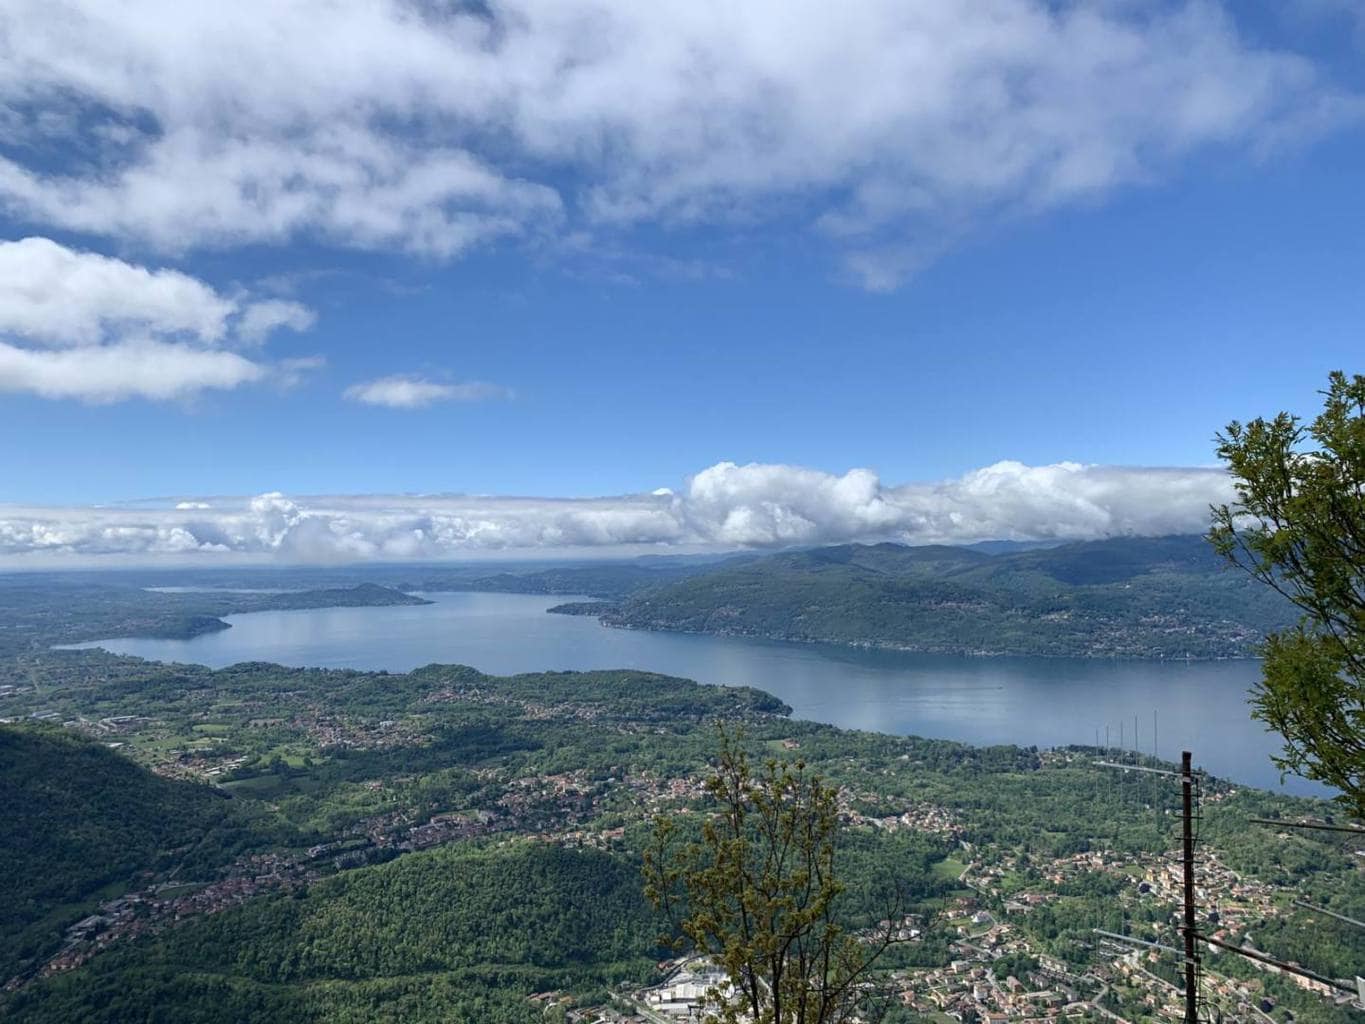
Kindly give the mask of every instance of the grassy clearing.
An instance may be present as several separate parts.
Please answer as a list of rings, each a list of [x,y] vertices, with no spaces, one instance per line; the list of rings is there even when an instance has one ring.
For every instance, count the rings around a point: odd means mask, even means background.
[[[936,877],[954,881],[960,878],[967,867],[966,863],[954,857],[947,857],[931,866],[933,873]]]

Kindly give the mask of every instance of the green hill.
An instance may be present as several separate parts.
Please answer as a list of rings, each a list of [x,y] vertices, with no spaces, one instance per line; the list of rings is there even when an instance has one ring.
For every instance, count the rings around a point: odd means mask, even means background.
[[[603,615],[604,622],[620,626],[875,646],[928,652],[1112,657],[1199,658],[1248,656],[1264,634],[1294,619],[1287,602],[1224,565],[1200,536],[1122,538],[996,555],[977,549],[938,546],[848,545],[780,554],[721,567],[680,581],[634,593]]]
[[[259,842],[232,802],[211,787],[161,778],[98,743],[52,727],[0,726],[0,807],[4,807],[5,823],[0,832],[0,912],[0,975],[7,981],[35,957],[53,951],[65,926],[92,910],[97,898],[114,896],[139,876],[145,879],[178,866],[189,876]]]
[[[653,969],[659,926],[641,896],[638,866],[626,857],[520,841],[491,847],[450,846],[325,879],[300,896],[262,899],[105,953],[78,973],[57,976],[24,989],[7,1007],[11,1020],[29,1022],[85,1021],[89,1024],[158,1020],[208,1024],[284,1020],[312,1022],[433,1021],[534,1024],[546,1020],[543,1008],[527,999],[532,993],[555,989],[598,990],[626,979],[645,980]]]
[[[257,611],[429,604],[426,599],[373,583],[292,591],[200,589],[161,591],[123,583],[96,582],[76,574],[0,575],[0,657],[44,648],[49,645],[131,636],[184,639],[229,628],[221,617]]]

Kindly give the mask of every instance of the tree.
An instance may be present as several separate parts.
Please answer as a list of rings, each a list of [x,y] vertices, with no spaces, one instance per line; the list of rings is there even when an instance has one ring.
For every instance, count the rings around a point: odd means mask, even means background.
[[[698,954],[708,957],[727,974],[730,985],[711,990],[708,1020],[728,1024],[743,1020],[761,1024],[818,1024],[881,1019],[883,995],[870,983],[869,972],[882,953],[897,940],[900,913],[891,913],[870,935],[856,936],[835,918],[836,901],[843,887],[837,876],[835,854],[839,826],[837,792],[802,763],[767,759],[758,771],[753,770],[737,736],[721,729],[721,751],[704,789],[716,805],[700,826],[700,839],[685,839],[680,818],[660,816],[645,856],[645,895],[666,913]]]
[[[1254,715],[1279,732],[1286,744],[1274,761],[1281,770],[1333,786],[1356,816],[1365,816],[1365,413],[1365,377],[1331,373],[1323,410],[1309,426],[1287,413],[1242,424],[1234,421],[1217,438],[1218,452],[1235,478],[1236,499],[1214,508],[1210,540],[1225,557],[1289,599],[1303,613],[1297,625],[1268,637],[1263,646],[1263,677],[1253,697]]]

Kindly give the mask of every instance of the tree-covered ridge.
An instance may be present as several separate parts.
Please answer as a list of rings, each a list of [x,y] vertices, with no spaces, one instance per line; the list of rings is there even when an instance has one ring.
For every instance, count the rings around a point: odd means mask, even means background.
[[[343,607],[368,607],[427,604],[425,599],[388,587],[366,582],[326,588],[270,592],[245,592],[213,589],[166,592],[129,584],[113,584],[57,574],[0,576],[0,656],[66,643],[76,643],[119,636],[138,636],[183,639],[230,627],[221,617],[255,611]]]
[[[490,847],[450,847],[411,855],[392,863],[332,877],[294,896],[267,897],[96,959],[86,969],[22,993],[8,1008],[14,1020],[122,1022],[174,1011],[174,1019],[225,1023],[243,1020],[532,1022],[543,1020],[543,1010],[526,997],[548,989],[602,990],[625,980],[645,981],[653,969],[659,925],[641,896],[638,864],[621,855],[521,841]]]
[[[52,915],[64,908],[84,906],[104,888],[126,886],[135,876],[179,869],[191,873],[210,871],[240,852],[265,845],[241,807],[207,785],[158,777],[97,742],[54,727],[16,728],[0,726],[0,807],[4,808],[4,841],[0,843],[0,922],[0,973],[5,974],[51,945],[59,929]]]
[[[966,548],[851,545],[775,555],[726,566],[634,594],[602,617],[606,623],[620,626],[878,646],[938,653],[1195,658],[1248,656],[1265,633],[1293,619],[1288,603],[1227,568],[1200,537],[1123,538],[994,556]]]

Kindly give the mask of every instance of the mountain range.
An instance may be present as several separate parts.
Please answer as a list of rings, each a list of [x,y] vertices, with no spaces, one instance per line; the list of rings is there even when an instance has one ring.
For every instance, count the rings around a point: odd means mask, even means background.
[[[1291,623],[1296,615],[1286,600],[1221,561],[1202,537],[1182,535],[1152,538],[1127,537],[994,554],[977,547],[851,544],[743,558],[640,589],[595,607],[565,606],[563,612],[596,612],[606,624],[623,627],[844,644],[937,653],[1111,657],[1214,658],[1251,656],[1266,633]]]

